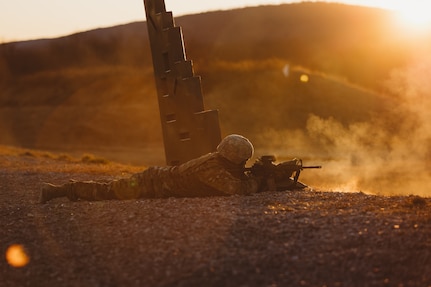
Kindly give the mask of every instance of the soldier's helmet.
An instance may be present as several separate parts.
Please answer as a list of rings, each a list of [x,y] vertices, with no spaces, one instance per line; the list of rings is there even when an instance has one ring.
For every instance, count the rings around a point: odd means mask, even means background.
[[[240,135],[233,134],[225,137],[220,143],[217,147],[217,152],[222,156],[232,162],[238,164],[242,163],[246,161],[252,157],[254,152],[254,148],[251,142],[246,138]]]

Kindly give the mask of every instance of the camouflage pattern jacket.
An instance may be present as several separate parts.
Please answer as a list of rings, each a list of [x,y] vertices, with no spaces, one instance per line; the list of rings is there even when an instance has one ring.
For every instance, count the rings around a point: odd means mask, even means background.
[[[129,179],[133,181],[139,189],[140,197],[154,197],[158,198],[163,197],[199,197],[240,194],[243,195],[258,192],[259,180],[244,173],[244,167],[230,162],[216,152],[213,152],[192,160],[178,166],[156,167],[151,167],[141,173],[136,174]]]

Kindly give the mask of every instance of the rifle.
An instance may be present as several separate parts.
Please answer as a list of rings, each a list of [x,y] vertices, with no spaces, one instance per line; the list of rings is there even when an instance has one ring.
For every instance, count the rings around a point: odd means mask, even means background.
[[[277,164],[275,164],[276,158],[274,155],[265,155],[258,158],[252,167],[246,168],[246,171],[257,177],[262,177],[264,180],[263,184],[266,184],[266,189],[281,191],[285,190],[302,189],[308,186],[298,181],[301,171],[305,169],[319,169],[323,167],[319,166],[304,166],[301,159],[295,158],[291,160]]]

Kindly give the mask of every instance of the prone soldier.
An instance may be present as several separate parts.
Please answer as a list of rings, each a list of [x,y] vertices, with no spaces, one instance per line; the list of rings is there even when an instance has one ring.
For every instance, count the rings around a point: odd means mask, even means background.
[[[72,201],[81,200],[97,200],[120,199],[179,197],[197,197],[242,194],[243,195],[255,193],[262,190],[263,177],[245,172],[245,163],[253,156],[254,148],[251,142],[241,135],[233,134],[224,138],[217,147],[216,151],[189,161],[178,166],[150,167],[142,172],[134,174],[130,177],[105,183],[90,181],[83,182],[75,181],[60,185],[46,184],[41,188],[39,203],[45,203],[54,198],[65,197]]]
[[[122,199],[181,197],[198,197],[232,195],[247,195],[263,191],[303,189],[307,186],[297,180],[302,169],[321,168],[321,166],[303,166],[300,159],[295,159],[274,165],[275,156],[262,156],[249,168],[245,167],[247,161],[253,156],[254,148],[251,142],[241,135],[233,134],[224,138],[217,147],[215,152],[210,153],[177,166],[151,167],[130,177],[105,183],[90,181],[74,181],[61,185],[46,184],[41,188],[39,203],[45,203],[52,199],[66,196],[70,201],[85,200],[99,200]]]

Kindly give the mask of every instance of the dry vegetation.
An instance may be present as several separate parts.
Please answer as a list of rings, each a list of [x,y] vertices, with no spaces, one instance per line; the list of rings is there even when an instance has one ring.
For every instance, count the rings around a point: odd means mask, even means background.
[[[9,170],[25,170],[28,172],[39,172],[43,173],[50,172],[79,173],[81,172],[89,174],[93,173],[98,174],[105,174],[103,173],[113,174],[134,173],[144,169],[146,167],[140,166],[133,166],[121,164],[107,160],[107,159],[90,154],[84,154],[80,157],[75,157],[65,153],[59,153],[37,150],[26,149],[10,146],[4,146],[0,145],[0,155],[2,158],[2,168]]]

